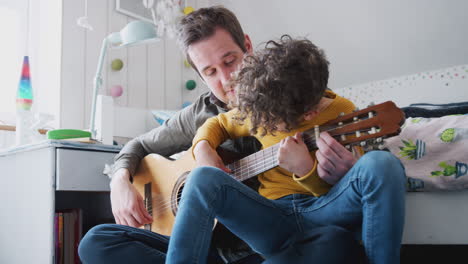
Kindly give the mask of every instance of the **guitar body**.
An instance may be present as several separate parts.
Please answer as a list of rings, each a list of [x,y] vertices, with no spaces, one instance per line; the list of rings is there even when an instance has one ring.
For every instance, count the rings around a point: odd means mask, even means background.
[[[133,184],[139,193],[144,197],[148,197],[148,193],[145,194],[145,187],[151,190],[148,201],[145,201],[147,207],[154,220],[148,229],[152,231],[160,234],[169,236],[171,234],[175,219],[175,214],[177,210],[177,197],[180,197],[180,193],[187,174],[197,165],[191,155],[191,151],[187,151],[182,157],[177,160],[173,161],[157,154],[149,154],[142,160],[133,179]],[[149,183],[150,188],[147,187]]]

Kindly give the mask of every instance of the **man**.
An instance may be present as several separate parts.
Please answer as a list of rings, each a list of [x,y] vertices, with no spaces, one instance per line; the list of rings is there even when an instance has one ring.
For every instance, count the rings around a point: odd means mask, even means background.
[[[245,54],[252,54],[253,48],[249,36],[244,34],[239,22],[233,13],[222,7],[211,7],[198,10],[188,15],[180,22],[178,38],[182,48],[189,62],[209,88],[210,92],[203,95],[189,107],[183,109],[162,126],[128,142],[115,159],[111,184],[111,199],[112,209],[117,225],[101,225],[93,228],[85,236],[80,244],[79,253],[84,263],[125,263],[131,261],[142,263],[164,263],[169,238],[158,234],[135,228],[154,221],[144,207],[142,198],[130,182],[141,159],[149,153],[156,153],[166,156],[188,149],[197,130],[208,118],[227,111],[229,102],[235,98],[234,90],[230,85],[231,74],[238,69]],[[325,132],[317,143],[320,149],[317,153],[319,175],[328,182],[336,182],[357,162],[353,155]],[[221,260],[227,263],[260,263],[263,259],[243,243],[227,243],[232,245],[225,249],[213,244],[208,263],[215,263]],[[244,138],[240,140],[227,142],[224,146],[228,149],[243,154],[250,153],[260,148],[259,142],[252,138]],[[324,245],[333,244],[333,241],[347,241],[348,237],[339,230],[329,230],[324,237],[315,240],[324,241]]]

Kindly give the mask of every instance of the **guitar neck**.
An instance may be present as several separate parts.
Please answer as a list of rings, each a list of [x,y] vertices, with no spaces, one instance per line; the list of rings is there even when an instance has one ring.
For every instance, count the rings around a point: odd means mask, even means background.
[[[346,115],[341,115],[334,119],[322,124],[320,130],[328,132],[336,141],[348,148],[359,144],[369,150],[376,144],[381,148],[381,143],[383,138],[396,135],[400,132],[400,126],[404,123],[405,117],[403,112],[391,101],[387,101]],[[239,181],[243,181],[275,167],[279,165],[277,157],[280,142],[277,144],[250,155],[226,166],[232,171],[232,175]],[[317,149],[316,142],[319,132],[319,127],[317,126],[309,130],[303,132],[303,139],[310,152]]]
[[[232,171],[231,175],[236,179],[240,181],[244,181],[257,175],[273,168],[279,165],[277,157],[278,151],[281,143],[278,143],[265,149],[261,150],[246,157],[229,164],[226,166]],[[318,147],[316,147],[315,139],[312,139],[310,135],[304,134],[304,141],[310,152]]]

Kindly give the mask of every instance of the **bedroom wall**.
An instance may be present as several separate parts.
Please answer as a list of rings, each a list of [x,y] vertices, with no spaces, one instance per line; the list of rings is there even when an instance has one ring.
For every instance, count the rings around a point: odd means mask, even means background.
[[[306,36],[325,50],[331,63],[330,87],[334,89],[349,87],[360,84],[466,64],[468,60],[468,51],[466,47],[468,22],[465,18],[468,2],[459,0],[449,2],[442,0],[415,0],[408,2],[403,0],[383,1],[362,0],[358,1],[315,1],[297,0],[288,2],[277,0],[188,0],[187,4],[196,7],[218,4],[223,4],[235,12],[256,46],[269,39],[288,33],[294,36]],[[118,125],[144,113],[146,109],[180,109],[183,102],[190,101],[206,89],[191,70],[183,66],[183,60],[174,40],[166,40],[151,45],[109,50],[103,73],[104,84],[101,93],[106,95],[112,86],[118,84],[124,86],[124,94],[115,100],[118,129],[128,129],[124,132],[117,131],[116,136],[133,136],[144,131],[145,127],[124,126]],[[102,39],[109,33],[119,30],[127,23],[133,19],[115,11],[115,0],[88,0],[90,21],[95,31],[86,31],[76,25],[76,19],[84,14],[84,1],[63,0],[62,53],[60,107],[60,128],[88,128],[92,86]],[[118,72],[111,71],[109,65],[114,57],[124,60],[124,68]],[[198,88],[190,92],[184,88],[187,79],[197,79]],[[409,89],[407,93],[417,97],[417,92]],[[141,122],[137,120],[132,120],[136,124]]]
[[[255,45],[286,33],[296,36],[305,36],[325,50],[331,63],[330,88],[336,88],[439,69],[468,63],[468,41],[466,11],[468,7],[468,1],[458,0],[453,1],[437,0],[398,0],[386,1],[364,0],[346,1],[332,0],[328,1],[306,0],[283,1],[279,0],[211,0],[210,4],[221,4],[233,10],[238,16],[246,31],[251,37]]]
[[[166,39],[162,41],[151,44],[119,49],[109,49],[102,71],[103,83],[100,94],[109,94],[112,85],[122,85],[124,89],[123,95],[115,99],[117,130],[115,136],[132,136],[144,132],[145,124],[132,128],[126,126],[118,125],[129,119],[140,118],[144,121],[144,109],[168,109],[173,110],[182,108],[182,103],[190,101],[206,90],[192,70],[184,66],[182,55],[173,39]],[[88,20],[95,30],[89,31],[77,26],[76,20],[85,14],[85,0],[63,0],[62,33],[62,52],[60,110],[60,128],[68,128],[85,129],[89,127],[89,118],[91,107],[93,78],[95,74],[102,41],[108,34],[118,31],[134,19],[115,11],[116,0],[96,0],[88,1]],[[110,62],[117,57],[125,63],[123,69],[119,71],[111,71]],[[192,91],[185,89],[185,82],[190,79],[196,80],[198,85],[196,89]],[[207,5],[205,0],[188,0],[186,4],[196,7]]]

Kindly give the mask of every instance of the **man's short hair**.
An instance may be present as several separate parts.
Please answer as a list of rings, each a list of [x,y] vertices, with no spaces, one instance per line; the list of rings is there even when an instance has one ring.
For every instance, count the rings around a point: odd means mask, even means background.
[[[327,87],[329,75],[328,63],[324,52],[307,39],[292,39],[289,35],[284,35],[277,41],[268,41],[264,48],[245,58],[242,69],[235,74],[233,82],[236,87],[238,100],[235,105],[239,110],[238,120],[242,121],[249,117],[252,123],[251,133],[256,135],[258,128],[262,130],[260,134],[264,135],[268,132],[272,133],[277,130],[277,125],[284,122],[287,130],[297,127],[303,114],[316,108]]]
[[[245,44],[245,37],[241,26],[237,18],[234,13],[222,6],[211,6],[213,7],[201,8],[185,16],[178,24],[177,36],[179,45],[186,56],[187,60],[194,69],[198,72],[198,69],[196,68],[187,52],[189,46],[197,42],[212,36],[217,28],[221,28],[227,31],[231,36],[234,42],[240,47],[243,52],[247,51]]]

